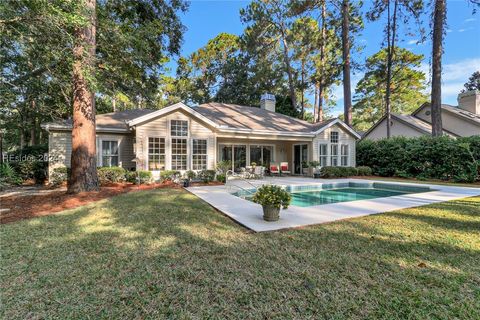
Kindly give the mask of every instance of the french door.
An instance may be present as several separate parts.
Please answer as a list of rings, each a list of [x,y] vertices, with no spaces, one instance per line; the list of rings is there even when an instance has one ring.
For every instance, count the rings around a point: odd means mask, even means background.
[[[308,161],[308,144],[295,144],[294,147],[293,156],[293,160],[294,174],[303,174],[303,164]]]

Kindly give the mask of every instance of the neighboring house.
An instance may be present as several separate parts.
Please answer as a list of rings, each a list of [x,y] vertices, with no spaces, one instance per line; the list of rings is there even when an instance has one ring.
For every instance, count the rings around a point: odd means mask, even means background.
[[[458,95],[458,106],[454,106],[442,104],[442,122],[444,134],[454,137],[458,137],[480,135],[480,92],[476,91],[470,91]],[[432,130],[431,123],[431,109],[429,103],[425,103],[416,110],[410,115],[391,114],[391,136],[417,137],[423,135],[431,135]],[[384,116],[371,128],[361,137],[364,139],[378,140],[386,137],[386,117]]]
[[[262,95],[261,108],[219,103],[207,103],[192,108],[180,103],[158,110],[129,110],[96,115],[97,139],[97,166],[120,166],[130,170],[151,170],[156,178],[161,170],[192,170],[215,169],[217,162],[224,160],[232,160],[232,169],[237,171],[253,162],[267,167],[271,163],[288,162],[293,174],[302,174],[302,161],[319,160],[323,166],[355,166],[355,145],[359,135],[338,118],[313,124],[275,112],[275,98],[271,95]],[[49,132],[49,150],[50,160],[49,172],[60,166],[70,166],[71,150],[71,120],[46,123],[42,127]]]

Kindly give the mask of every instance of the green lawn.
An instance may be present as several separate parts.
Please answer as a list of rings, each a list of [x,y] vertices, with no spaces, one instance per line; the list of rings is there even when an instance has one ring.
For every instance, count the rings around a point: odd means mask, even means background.
[[[255,234],[237,225],[186,191],[163,189],[126,194],[58,214],[0,226],[1,236],[1,319],[28,318],[216,318],[297,318],[362,319],[366,318],[419,319],[480,318],[480,197],[472,198],[294,230]]]

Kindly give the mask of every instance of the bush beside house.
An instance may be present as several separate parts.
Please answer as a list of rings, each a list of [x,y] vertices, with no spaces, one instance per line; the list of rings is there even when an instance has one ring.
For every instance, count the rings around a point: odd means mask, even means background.
[[[413,138],[396,137],[376,141],[362,140],[357,145],[357,165],[362,166],[369,166],[372,170],[373,174],[381,176],[392,176],[410,178],[452,180],[458,182],[472,182],[479,179],[480,153],[480,136],[465,137],[456,139],[447,136],[435,138],[424,136]]]

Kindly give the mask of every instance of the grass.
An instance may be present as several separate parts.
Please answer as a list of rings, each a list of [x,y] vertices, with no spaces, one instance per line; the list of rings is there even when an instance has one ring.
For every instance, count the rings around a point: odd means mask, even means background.
[[[297,318],[362,319],[366,318],[417,319],[480,318],[480,197],[471,198],[293,230],[255,234],[237,225],[192,195],[182,190],[153,190],[125,194],[51,216],[22,221],[1,226],[1,319],[30,318],[219,318]]]

